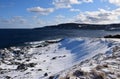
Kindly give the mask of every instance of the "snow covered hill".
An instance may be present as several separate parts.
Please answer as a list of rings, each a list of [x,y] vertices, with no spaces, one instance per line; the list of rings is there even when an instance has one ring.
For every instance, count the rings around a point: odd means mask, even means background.
[[[109,60],[110,60],[114,61],[114,59],[109,58],[113,52],[113,48],[117,47],[117,54],[120,54],[119,49],[118,51],[120,45],[118,40],[114,39],[115,40],[110,39],[98,38],[67,38],[63,39],[51,40],[44,41],[27,43],[27,45],[25,46],[12,47],[3,49],[0,50],[0,79],[12,79],[10,78],[17,79],[47,79],[45,78],[53,79],[80,79],[78,75],[78,74],[73,77],[72,75],[72,78],[69,74],[69,78],[67,78],[68,76],[68,74],[72,73],[79,69],[79,70],[82,69],[86,72],[91,72],[92,69],[98,65],[99,65],[102,63],[109,62]],[[107,58],[104,62],[103,60],[105,57],[106,59],[108,55],[108,60]],[[105,71],[107,71],[107,69],[102,70]],[[88,79],[87,78],[84,78],[84,79]],[[83,74],[82,77],[84,77]],[[89,79],[91,79],[92,78],[88,78]],[[118,59],[117,62],[119,59],[118,57]],[[115,60],[116,63],[116,58]]]

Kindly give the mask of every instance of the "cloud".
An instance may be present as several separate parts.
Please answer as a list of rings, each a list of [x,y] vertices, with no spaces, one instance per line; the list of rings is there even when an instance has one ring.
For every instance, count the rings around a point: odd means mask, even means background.
[[[65,18],[66,20],[65,16],[61,15],[57,15],[56,17],[55,15],[54,22],[57,24],[64,23],[66,21]]]
[[[51,21],[51,25],[56,25],[64,23],[69,23],[73,22],[73,18],[69,18],[62,15],[59,15],[55,16],[56,17],[52,20],[54,21]]]
[[[21,16],[15,16],[10,19],[12,21],[10,22],[16,23],[20,23],[24,24],[28,21]]]
[[[108,2],[117,6],[120,6],[120,0],[101,0],[101,2]]]
[[[40,19],[36,21],[36,24],[41,25],[43,25],[43,27],[46,23],[46,21],[40,20]]]
[[[77,0],[67,0],[72,4],[80,4],[81,2]]]
[[[4,18],[2,18],[0,19],[0,23],[15,24],[16,23],[20,24],[24,24],[28,21],[27,20],[20,16],[15,16],[13,17],[8,19]]]
[[[55,18],[60,19],[64,19],[66,17],[62,15],[58,15],[56,16],[55,17]]]
[[[32,22],[27,21],[30,19],[25,18],[21,16],[14,16],[10,18],[3,18],[3,17],[0,18],[0,24],[2,25],[1,28],[8,28],[9,27],[9,28],[29,28],[34,26],[31,26],[31,24]],[[31,19],[30,20],[31,20]]]
[[[114,5],[120,6],[120,0],[110,0],[108,1],[112,4],[116,4]]]
[[[76,9],[72,8],[69,10],[72,12],[80,12],[80,9]]]
[[[120,8],[116,9],[111,11],[102,9],[100,9],[97,11],[87,12],[89,11],[82,13],[80,13],[80,14],[76,16],[77,20],[75,18],[75,22],[81,23],[85,23],[96,24],[103,24],[116,23],[120,22],[120,17],[119,19],[120,15],[119,12],[120,14]]]
[[[94,1],[92,0],[53,0],[53,5],[57,8],[71,8],[73,4],[77,4],[86,3],[90,3]]]
[[[33,7],[31,8],[27,8],[27,11],[31,12],[38,13],[42,15],[48,15],[48,14],[53,12],[55,10],[52,8],[47,8],[37,7]]]
[[[0,23],[10,23],[12,22],[8,19],[0,18]]]
[[[94,1],[92,0],[83,0],[83,2],[88,3],[92,3]]]
[[[54,0],[53,3],[53,5],[57,8],[71,8],[71,1],[69,0]]]

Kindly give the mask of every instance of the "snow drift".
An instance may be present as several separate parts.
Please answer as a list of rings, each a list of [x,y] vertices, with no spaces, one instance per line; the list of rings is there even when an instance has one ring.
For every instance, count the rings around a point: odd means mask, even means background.
[[[7,77],[15,79],[40,79],[51,78],[48,76],[54,75],[57,73],[63,72],[64,70],[68,70],[73,66],[93,57],[100,54],[104,54],[108,55],[112,53],[112,48],[115,46],[119,46],[119,42],[114,42],[117,40],[113,40],[101,38],[64,38],[66,39],[58,40],[52,40],[37,42],[32,42],[30,43],[26,46],[16,47],[12,47],[5,49],[1,49],[0,52],[0,78],[3,79]],[[89,67],[85,68],[89,71]]]

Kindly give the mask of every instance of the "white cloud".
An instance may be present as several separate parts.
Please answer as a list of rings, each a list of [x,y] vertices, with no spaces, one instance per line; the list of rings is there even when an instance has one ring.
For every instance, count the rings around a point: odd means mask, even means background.
[[[54,22],[57,24],[64,23],[66,18],[64,17],[66,16],[61,15],[57,15],[56,17],[55,15]]]
[[[109,0],[109,2],[118,6],[120,6],[120,0]]]
[[[72,6],[70,5],[77,4],[86,3],[90,3],[94,1],[92,0],[53,0],[53,6],[54,4],[56,8],[71,8]]]
[[[77,0],[70,0],[68,1],[72,4],[80,4],[81,2]]]
[[[73,22],[73,18],[69,18],[62,15],[58,15],[56,16],[55,17],[53,21],[51,21],[51,22],[52,25],[56,25],[64,23],[69,23]]]
[[[37,7],[33,7],[31,8],[27,8],[27,11],[37,13],[44,15],[48,15],[48,14],[53,12],[55,10],[52,8],[47,8]]]
[[[9,28],[7,27],[12,28],[29,28],[34,27],[30,25],[32,24],[30,23],[33,23],[28,21],[29,19],[25,18],[22,16],[14,16],[10,18],[0,18],[0,24],[3,26],[0,28]],[[32,19],[30,19],[30,20],[31,20]]]
[[[94,1],[92,0],[83,0],[83,2],[88,3],[92,3]]]
[[[28,21],[21,16],[15,16],[10,19],[12,21],[10,22],[16,23],[20,23],[24,24]]]
[[[47,22],[39,19],[35,22],[37,23],[35,24],[42,25],[44,26],[46,23]]]
[[[8,23],[8,24],[12,22],[8,19],[0,18],[0,23]]]
[[[53,5],[57,8],[71,8],[71,4],[70,0],[54,0],[53,3]]]
[[[76,19],[77,17],[77,21],[75,18],[75,22],[81,23],[85,23],[96,24],[103,24],[116,23],[120,22],[120,17],[119,19],[120,15],[120,8],[116,9],[111,11],[102,9],[97,10],[99,11],[87,12],[89,11],[82,13],[81,13],[78,15],[77,15]]]
[[[80,9],[76,9],[72,8],[69,10],[72,12],[80,12]]]
[[[117,6],[120,6],[120,0],[105,0],[101,0],[101,2],[107,2],[108,1],[108,2]]]
[[[20,16],[15,16],[13,17],[8,19],[2,18],[0,20],[1,23],[5,23],[10,24],[15,23],[24,24],[28,21],[27,20]]]
[[[55,17],[55,18],[60,19],[64,19],[66,17],[62,15],[58,15],[56,16]]]

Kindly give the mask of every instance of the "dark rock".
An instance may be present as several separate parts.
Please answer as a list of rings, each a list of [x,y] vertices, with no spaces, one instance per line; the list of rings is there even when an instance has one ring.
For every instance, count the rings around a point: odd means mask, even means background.
[[[26,65],[28,66],[26,67],[35,67],[36,63],[30,63]]]
[[[72,74],[77,77],[82,76],[86,75],[85,74],[84,72],[80,70],[77,70]]]
[[[3,70],[1,67],[0,70]]]
[[[39,55],[42,55],[42,53],[39,53]]]
[[[49,79],[54,79],[54,76],[50,76]]]
[[[104,64],[103,67],[107,68],[110,67],[106,64]]]
[[[99,70],[103,68],[103,66],[99,65],[97,65],[96,68],[96,70]]]
[[[43,60],[43,62],[46,62],[46,60]]]
[[[38,71],[42,71],[42,69],[38,69]]]
[[[66,55],[62,56],[65,57],[66,57]]]
[[[48,76],[47,72],[46,74],[45,72],[44,76]]]
[[[29,59],[25,60],[28,62],[31,60]]]
[[[106,35],[108,36],[104,36],[104,38],[120,38],[120,35]]]
[[[91,74],[94,76],[90,79],[106,79],[105,73],[103,72],[92,71]]]
[[[46,41],[41,44],[35,47],[36,48],[44,47],[48,45],[49,45]]]
[[[5,72],[4,71],[0,71],[0,74],[4,74]]]
[[[34,48],[39,48],[43,46],[41,45],[39,45]]]
[[[19,58],[17,60],[21,61],[23,59]]]
[[[106,79],[101,75],[97,75],[92,78],[94,79]]]
[[[19,50],[17,51],[13,51],[13,54],[18,57],[22,54],[24,54],[24,52],[22,52]]]
[[[27,66],[24,64],[20,64],[19,66],[18,64],[17,70],[27,70]]]
[[[31,74],[31,72],[26,72],[28,73],[24,73],[27,74]]]
[[[20,65],[22,63],[18,62],[11,62],[11,65]]]
[[[5,79],[13,79],[9,76],[5,76]]]
[[[58,57],[53,57],[52,60],[54,60]]]
[[[31,69],[31,71],[34,71],[34,69]]]

